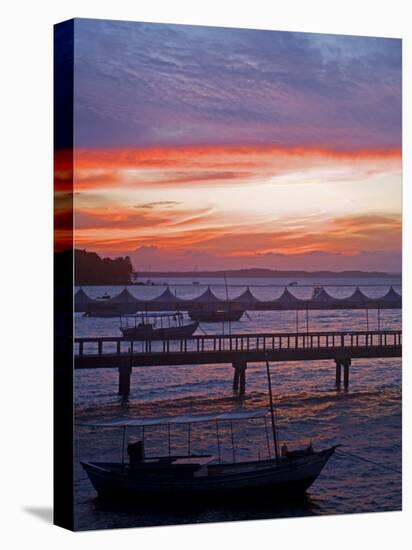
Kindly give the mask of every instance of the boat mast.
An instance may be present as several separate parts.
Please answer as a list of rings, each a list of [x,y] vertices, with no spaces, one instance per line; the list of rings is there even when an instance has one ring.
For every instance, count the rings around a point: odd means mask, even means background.
[[[228,311],[230,311],[229,299],[229,295],[227,281],[226,272],[224,272],[224,280],[226,292],[226,298],[228,305]],[[229,332],[229,337],[231,334],[231,326],[230,315],[229,318],[228,324]],[[224,320],[223,323],[224,325]]]
[[[273,399],[271,383],[271,378],[270,374],[269,361],[266,361],[266,365],[268,382],[269,395],[270,405],[271,418],[273,437],[274,445],[276,460],[280,459],[279,458],[278,440],[277,433],[277,428],[275,416],[273,403]]]

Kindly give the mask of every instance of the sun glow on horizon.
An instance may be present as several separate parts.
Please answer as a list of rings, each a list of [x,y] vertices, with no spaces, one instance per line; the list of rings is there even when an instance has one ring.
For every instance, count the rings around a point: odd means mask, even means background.
[[[190,260],[194,253],[238,262],[280,254],[286,256],[300,255],[304,263],[304,254],[325,253],[355,256],[365,250],[387,252],[400,247],[400,187],[401,159],[399,151],[365,151],[347,152],[313,149],[254,147],[231,148],[226,147],[167,148],[123,150],[80,150],[75,152],[75,245],[110,255],[129,253],[141,248],[163,250],[165,266],[171,253]],[[65,177],[61,170],[61,196],[65,191]]]

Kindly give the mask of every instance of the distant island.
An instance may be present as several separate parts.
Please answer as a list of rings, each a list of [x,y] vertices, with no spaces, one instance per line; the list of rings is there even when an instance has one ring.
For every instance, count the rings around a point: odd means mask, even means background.
[[[168,271],[160,271],[156,272],[140,271],[134,274],[136,276],[146,278],[155,278],[159,277],[168,278],[178,278],[183,277],[194,278],[205,277],[222,278],[226,277],[237,278],[294,278],[364,278],[375,277],[379,278],[388,277],[401,277],[400,273],[391,273],[375,271],[348,270],[337,272],[325,270],[319,271],[291,270],[275,270],[263,268],[248,268],[246,269],[206,271],[184,271],[180,272]]]
[[[114,258],[102,258],[97,253],[75,248],[74,253],[74,266],[75,282],[76,286],[87,285],[127,285],[136,284],[136,279],[166,278],[191,278],[195,280],[202,277],[219,278],[223,280],[225,276],[229,278],[287,278],[292,280],[300,278],[370,278],[401,277],[401,273],[391,273],[375,271],[349,270],[337,272],[325,270],[316,271],[294,270],[274,270],[266,268],[250,268],[231,270],[219,270],[201,271],[197,270],[187,271],[135,271],[129,256]],[[55,253],[55,266],[59,270],[71,269],[73,255],[71,251]]]

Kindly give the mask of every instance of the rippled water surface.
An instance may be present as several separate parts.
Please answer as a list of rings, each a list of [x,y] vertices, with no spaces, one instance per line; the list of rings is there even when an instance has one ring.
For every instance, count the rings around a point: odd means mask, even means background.
[[[351,362],[349,392],[335,390],[335,366],[329,361],[272,363],[272,380],[278,410],[280,437],[291,448],[312,441],[316,449],[340,442],[344,450],[399,470],[401,466],[401,359],[358,359]],[[206,507],[179,511],[139,509],[103,509],[95,498],[95,493],[79,464],[79,460],[121,459],[122,430],[118,428],[93,428],[76,426],[75,514],[77,529],[90,529],[259,518],[398,510],[401,506],[401,474],[337,454],[329,462],[305,499],[292,505],[275,502],[244,502],[232,509]],[[91,423],[108,420],[261,409],[268,407],[267,380],[264,365],[250,363],[247,369],[246,394],[242,399],[232,393],[232,365],[218,365],[140,368],[133,370],[130,397],[125,403],[117,395],[118,374],[115,369],[76,371],[75,410],[77,423]],[[314,288],[302,286],[323,283],[330,294],[341,297],[351,295],[357,283],[370,297],[385,294],[391,284],[400,292],[400,280],[388,279],[310,281],[304,278],[290,290],[300,297],[308,297]],[[365,330],[367,321],[370,329],[377,328],[377,311],[369,311],[368,321],[364,311],[322,311],[309,313],[309,330]],[[254,419],[233,424],[236,460],[269,456],[264,419]],[[296,312],[249,312],[249,317],[230,325],[232,333],[296,331]],[[120,335],[118,319],[86,318],[76,313],[76,336]],[[217,453],[215,424],[192,425],[191,451]],[[248,286],[259,299],[274,299],[283,289],[264,286],[273,282],[266,279],[237,280],[238,287],[229,288],[230,297],[239,294]],[[153,427],[145,430],[146,453],[166,453],[168,449],[168,435],[164,428]],[[184,287],[182,278],[169,281],[171,290],[182,296],[192,297],[200,294],[207,286],[222,281],[198,279],[201,284]],[[187,428],[181,425],[172,428],[172,452],[187,452]],[[387,310],[380,313],[381,329],[399,329],[401,325],[401,310]],[[220,427],[224,459],[233,460],[229,423],[222,422]],[[160,295],[165,286],[129,287],[131,292],[142,299]],[[94,298],[106,291],[113,295],[123,289],[117,287],[83,287]],[[222,325],[204,323],[201,329],[209,334],[222,331]],[[306,331],[306,315],[302,312],[299,319],[299,330]],[[225,298],[226,290],[222,285],[212,289],[219,296]],[[141,436],[138,428],[128,428],[127,437]],[[288,281],[275,280],[280,285]]]

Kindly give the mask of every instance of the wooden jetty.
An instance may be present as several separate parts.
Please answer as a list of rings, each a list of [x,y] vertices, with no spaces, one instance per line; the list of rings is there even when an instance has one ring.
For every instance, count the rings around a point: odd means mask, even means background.
[[[343,369],[343,385],[346,390],[349,386],[349,372],[352,359],[361,358],[379,358],[402,357],[402,330],[368,330],[368,331],[271,333],[199,335],[175,340],[153,340],[137,341],[122,337],[98,337],[74,338],[74,365],[76,369],[118,368],[119,374],[119,394],[126,397],[129,393],[132,368],[139,367],[218,364],[230,364],[234,367],[233,389],[244,395],[246,384],[246,371],[248,362],[263,362],[267,360],[272,362],[330,360],[334,362],[336,370],[336,386],[341,387]]]

